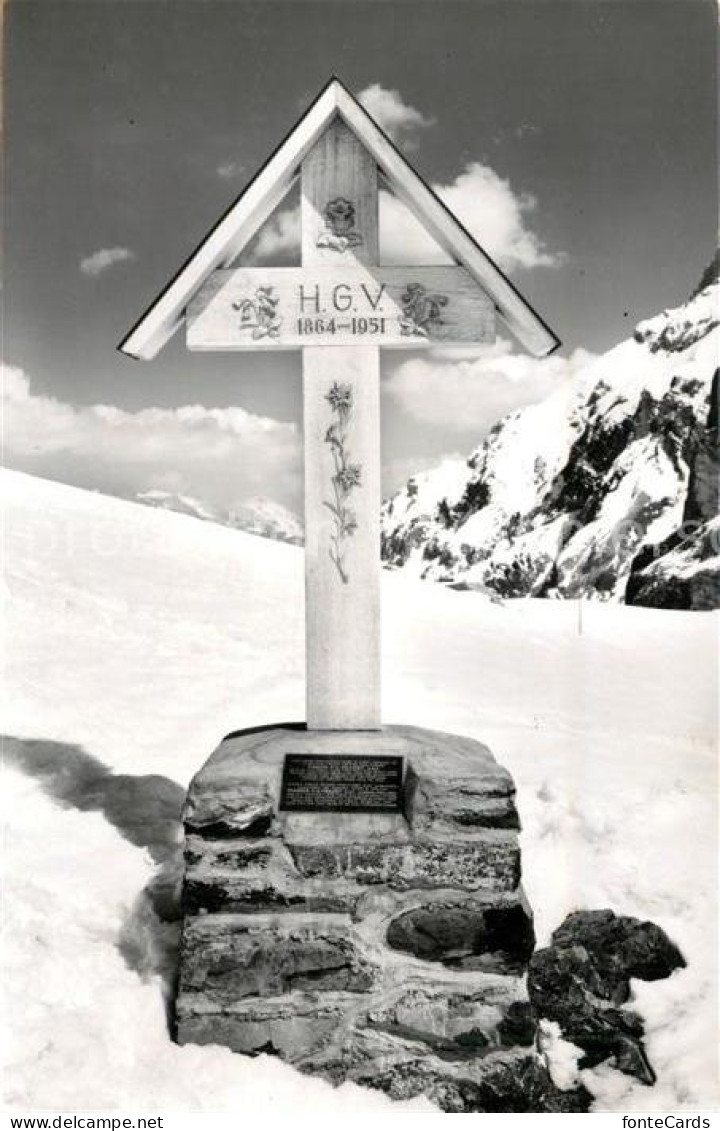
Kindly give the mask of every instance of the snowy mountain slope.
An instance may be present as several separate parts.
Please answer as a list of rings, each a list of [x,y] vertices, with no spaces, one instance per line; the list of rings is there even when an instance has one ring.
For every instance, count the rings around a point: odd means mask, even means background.
[[[667,586],[677,559],[669,558],[646,585],[634,582],[629,596],[635,603],[716,608],[719,545],[712,529],[703,526],[717,514],[716,368],[720,343],[717,266],[703,277],[703,285],[685,305],[639,324],[633,336],[587,367],[579,377],[543,402],[512,413],[496,425],[463,468],[425,472],[384,504],[382,523],[383,557],[390,566],[402,567],[424,577],[482,587],[501,596],[593,597],[624,600],[629,576],[640,554],[658,559],[672,537],[688,538],[688,496],[705,494],[705,501],[695,524],[694,561],[708,563],[677,586]]]
[[[254,534],[297,545],[302,544],[304,537],[301,523],[290,510],[274,500],[259,496],[248,500],[243,504],[229,511],[213,509],[196,497],[155,489],[137,493],[135,500],[144,504],[210,521]]]
[[[165,1027],[162,962],[172,955],[172,924],[160,924],[142,900],[142,888],[158,873],[143,845],[153,844],[155,793],[145,774],[184,786],[223,734],[240,727],[303,717],[302,554],[298,549],[192,519],[13,473],[4,473],[8,656],[3,729],[21,755],[6,774],[7,968],[8,1017],[16,1019],[6,1073],[10,1108],[69,1110],[237,1110],[299,1112],[429,1111],[421,1099],[395,1109],[385,1097],[344,1087],[337,1092],[265,1056],[251,1061],[222,1049],[173,1046]],[[692,1111],[714,1108],[716,942],[709,912],[715,896],[715,708],[717,617],[621,606],[532,601],[492,604],[481,594],[427,586],[401,573],[384,577],[384,718],[465,733],[488,742],[516,779],[523,830],[524,880],[535,914],[540,946],[571,908],[603,906],[658,922],[682,948],[689,966],[663,983],[636,984],[634,1005],[645,1017],[649,1055],[660,1077],[653,1090],[607,1069],[582,1074],[601,1111]],[[95,809],[81,808],[74,787],[99,776]],[[145,797],[145,826],[134,803],[121,799]]]

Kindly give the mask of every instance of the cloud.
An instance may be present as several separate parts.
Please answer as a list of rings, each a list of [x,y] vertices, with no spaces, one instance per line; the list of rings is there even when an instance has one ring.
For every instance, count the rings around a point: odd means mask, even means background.
[[[466,467],[468,452],[453,451],[440,454],[426,456],[416,455],[395,458],[384,462],[382,469],[382,494],[384,499],[390,497],[405,485],[410,478],[430,470],[460,468]]]
[[[479,347],[474,358],[465,350],[458,359],[453,358],[450,350],[440,350],[407,359],[396,368],[384,385],[384,392],[417,420],[460,435],[466,435],[476,442],[504,415],[524,406],[544,399],[572,379],[594,359],[592,353],[578,348],[569,358],[554,355],[543,360],[513,353],[510,343],[502,341],[488,348]]]
[[[110,405],[76,407],[52,397],[34,394],[28,377],[19,367],[3,366],[4,433],[6,464],[16,469],[81,486],[130,497],[143,490],[157,489],[194,495],[215,508],[234,509],[255,496],[268,494],[271,483],[275,500],[293,509],[299,509],[301,493],[301,441],[295,425],[252,414],[241,408],[208,408],[201,405],[187,405],[176,408],[148,408],[132,413]]]
[[[539,134],[541,129],[536,124],[528,122],[523,122],[513,130],[513,136],[518,139],[522,139],[527,136]]]
[[[127,248],[117,246],[110,248],[102,248],[85,257],[80,260],[80,272],[90,277],[96,277],[114,265],[121,262],[136,259],[135,253]]]
[[[527,219],[537,208],[536,199],[529,194],[516,191],[508,180],[502,177],[491,168],[478,162],[471,162],[449,185],[433,184],[435,192],[488,253],[505,269],[559,266],[565,258],[562,254],[550,252],[539,237],[527,226]],[[397,198],[384,193],[380,210],[380,240],[383,261],[387,263],[447,263],[453,261],[425,232],[419,222]]]
[[[432,188],[486,251],[506,270],[559,266],[567,259],[562,252],[552,251],[530,226],[529,222],[538,207],[534,196],[515,187],[491,167],[478,161],[469,164],[448,184],[434,183]],[[390,265],[413,263],[452,263],[452,259],[427,233],[407,207],[387,191],[381,191],[379,210],[380,250],[381,262]],[[403,137],[407,143],[414,131],[431,126],[434,121],[404,102],[399,92],[374,83],[361,92],[360,101],[393,138]],[[298,256],[300,248],[300,207],[295,205],[279,210],[265,225],[247,255],[248,262],[259,263]]]
[[[414,148],[414,139],[408,136],[418,129],[428,128],[434,124],[434,119],[425,116],[420,111],[404,102],[399,92],[385,88],[378,83],[374,83],[364,89],[359,95],[359,100],[364,107],[393,140],[403,140],[406,147]]]
[[[564,253],[551,250],[530,226],[530,221],[538,206],[535,196],[518,189],[491,167],[478,161],[469,162],[448,184],[433,183],[434,191],[488,253],[506,270],[559,266],[567,260]],[[381,262],[390,265],[413,263],[451,263],[453,259],[439,247],[405,205],[387,191],[381,191],[379,214]],[[433,120],[405,102],[399,92],[374,83],[361,91],[360,100],[391,136],[409,141],[414,131],[432,126]],[[260,263],[286,256],[298,257],[300,248],[300,208],[294,205],[280,210],[267,222],[248,254],[248,261]],[[531,123],[522,123],[522,129],[529,131],[537,129]]]
[[[249,262],[260,263],[284,257],[297,258],[300,252],[301,236],[300,204],[277,212],[268,220],[261,230],[248,256]]]
[[[222,179],[232,179],[240,175],[245,171],[246,163],[241,161],[231,160],[227,160],[217,165],[216,170],[217,175]]]
[[[467,166],[455,180],[447,185],[435,184],[434,189],[486,251],[507,271],[517,268],[554,267],[564,262],[564,254],[550,252],[541,239],[527,226],[527,218],[537,207],[535,197],[515,191],[509,181],[487,166],[474,162]],[[426,232],[421,224],[399,199],[382,190],[380,194],[379,218],[381,261],[386,264],[449,263],[453,261]],[[278,211],[263,228],[249,256],[252,262],[261,263],[281,257],[298,257],[300,246],[300,210],[298,205]]]

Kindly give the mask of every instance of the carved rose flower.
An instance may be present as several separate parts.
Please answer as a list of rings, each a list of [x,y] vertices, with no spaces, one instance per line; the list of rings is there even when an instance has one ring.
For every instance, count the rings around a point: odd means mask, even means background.
[[[355,217],[355,209],[352,202],[342,197],[338,197],[329,202],[326,206],[325,211],[325,217],[329,226],[333,232],[340,233],[349,231],[353,228]]]

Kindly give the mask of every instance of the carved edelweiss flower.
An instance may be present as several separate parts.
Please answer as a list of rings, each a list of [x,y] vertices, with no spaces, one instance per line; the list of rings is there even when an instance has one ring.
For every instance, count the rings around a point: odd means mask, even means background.
[[[361,465],[357,464],[348,464],[339,471],[335,477],[337,482],[344,492],[348,492],[361,484]]]
[[[351,230],[354,224],[355,216],[355,209],[353,203],[345,198],[339,197],[329,201],[325,208],[325,218],[331,230],[337,234]]]
[[[351,461],[347,444],[354,397],[352,385],[334,381],[325,395],[334,416],[325,432],[324,441],[330,448],[334,473],[332,477],[332,498],[323,500],[323,504],[332,514],[330,540],[328,552],[344,586],[349,584],[350,578],[346,565],[347,541],[354,536],[358,528],[358,521],[354,510],[347,504],[353,490],[361,486],[362,465]]]
[[[330,403],[332,410],[340,412],[349,412],[353,404],[353,391],[351,385],[341,384],[334,382],[326,396],[326,400]]]

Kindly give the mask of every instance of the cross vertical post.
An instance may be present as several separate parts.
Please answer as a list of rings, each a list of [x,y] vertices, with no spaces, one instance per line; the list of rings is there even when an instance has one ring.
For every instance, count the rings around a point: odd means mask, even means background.
[[[454,1096],[470,1045],[492,1047],[510,1010],[530,1008],[518,977],[534,943],[532,919],[521,889],[514,784],[486,747],[471,740],[410,727],[380,727],[380,348],[417,349],[494,342],[496,317],[539,357],[560,343],[342,84],[334,78],[121,344],[132,357],[153,358],[184,321],[189,350],[302,351],[305,464],[307,729],[274,725],[230,733],[192,781],[183,813],[194,851],[185,854],[183,941],[176,1008],[178,1043],[220,1044],[251,1055],[269,1049],[307,1072],[327,1074],[329,1049],[342,1049],[342,1075],[408,1089],[404,1041],[367,1048],[366,1009],[338,1007],[338,998],[370,999],[384,988],[384,969],[397,967],[398,952],[409,949],[427,995],[442,1016],[450,1016],[463,999],[466,1025],[448,1056],[448,1074],[435,1054],[428,1085],[441,1097]],[[378,174],[447,253],[448,264],[380,265],[378,245]],[[300,176],[302,266],[238,265],[237,258]],[[450,985],[441,963],[458,953],[455,938],[430,962],[403,940],[415,928],[400,925],[418,909],[432,938],[447,936],[447,884],[454,886],[452,913],[471,944]],[[230,837],[254,838],[259,852],[293,860],[294,868],[277,870],[269,895],[267,872],[224,850]],[[390,889],[386,904],[398,937],[361,893],[368,882],[384,885],[401,864],[407,889],[399,903]],[[472,1063],[472,1088],[496,1087],[496,1058],[479,1056]],[[354,914],[317,915],[317,908],[338,903],[338,875]],[[312,995],[295,992],[297,970],[312,970]],[[342,986],[353,993],[338,994],[337,963],[322,956],[344,954]],[[507,1037],[508,1053],[518,1064],[526,1052]],[[507,935],[508,947],[498,947],[494,934]],[[401,997],[390,997],[393,1010],[404,1008]],[[361,971],[355,959],[373,951]]]
[[[311,729],[366,730],[380,727],[380,495],[379,347],[375,346],[303,346],[303,402],[304,420],[306,645],[307,728]],[[314,291],[302,294],[302,311],[309,319],[334,317],[337,323],[349,323],[355,315],[353,291],[343,283],[342,269],[378,263],[377,167],[365,148],[345,125],[336,119],[304,160],[301,169],[302,266],[335,267],[337,283],[322,299],[333,303],[329,310]]]

